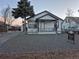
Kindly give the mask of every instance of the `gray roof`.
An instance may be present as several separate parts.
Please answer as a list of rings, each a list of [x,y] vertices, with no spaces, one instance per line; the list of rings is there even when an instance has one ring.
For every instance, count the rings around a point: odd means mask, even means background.
[[[59,19],[63,21],[64,20],[59,17],[53,14],[46,10],[44,11],[39,13],[32,17],[27,18],[29,19],[32,18],[41,14],[45,12],[48,13],[46,15],[49,15],[54,18],[58,20],[59,20]],[[36,18],[38,19],[44,16],[45,16],[44,14],[43,16]]]
[[[72,21],[76,21],[74,22],[79,23],[79,17],[67,17],[64,19],[69,21],[67,22]]]

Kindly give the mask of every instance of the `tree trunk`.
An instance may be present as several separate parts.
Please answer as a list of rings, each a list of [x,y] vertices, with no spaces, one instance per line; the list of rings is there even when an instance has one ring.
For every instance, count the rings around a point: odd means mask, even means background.
[[[6,18],[4,20],[4,31],[7,32],[7,29]]]
[[[23,32],[27,32],[26,21],[26,17],[25,17],[23,25]]]
[[[56,34],[57,32],[57,22],[56,20],[54,25],[55,29]]]

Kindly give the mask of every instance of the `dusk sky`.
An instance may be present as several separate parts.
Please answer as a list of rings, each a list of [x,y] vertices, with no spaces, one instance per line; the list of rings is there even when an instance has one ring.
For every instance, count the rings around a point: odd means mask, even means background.
[[[66,15],[67,9],[68,8],[73,9],[74,13],[74,16],[79,16],[79,11],[78,13],[79,5],[79,0],[29,0],[31,1],[31,5],[35,6],[34,7],[35,14],[36,13],[37,13],[41,12],[45,10],[47,10],[52,13],[58,16],[59,17],[64,19]],[[0,10],[6,7],[8,6],[6,5],[10,5],[11,9],[12,8],[17,6],[17,2],[20,0],[0,0]]]

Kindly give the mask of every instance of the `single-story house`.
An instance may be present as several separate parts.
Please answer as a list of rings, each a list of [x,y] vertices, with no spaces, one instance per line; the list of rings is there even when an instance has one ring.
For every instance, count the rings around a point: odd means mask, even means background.
[[[64,20],[63,24],[62,25],[62,29],[65,30],[71,30],[78,31],[79,29],[79,17],[66,17]]]
[[[55,32],[55,33],[63,31],[62,30],[62,26],[61,28],[63,20],[57,16],[53,14],[48,11],[44,11],[40,13],[39,13],[34,16],[27,19],[28,21],[27,25],[26,23],[27,29],[28,31],[26,32],[31,33],[51,33]]]

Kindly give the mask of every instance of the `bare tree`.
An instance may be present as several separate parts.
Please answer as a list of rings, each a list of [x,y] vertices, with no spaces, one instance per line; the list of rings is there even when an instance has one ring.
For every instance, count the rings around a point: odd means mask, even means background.
[[[6,8],[2,9],[2,11],[1,12],[4,19],[4,28],[6,32],[8,29],[7,23],[9,25],[11,25],[14,20],[12,16],[12,14],[10,6],[8,5]]]
[[[75,15],[73,15],[74,11],[73,10],[68,8],[67,11],[66,15],[68,16],[66,17],[71,17]]]
[[[12,10],[11,7],[8,13],[7,20],[6,21],[8,25],[12,25],[12,22],[15,20],[12,15]]]
[[[4,19],[4,27],[5,31],[7,31],[7,27],[6,23],[8,15],[8,13],[10,9],[9,5],[8,7],[7,7],[3,9],[2,10],[1,12]]]

